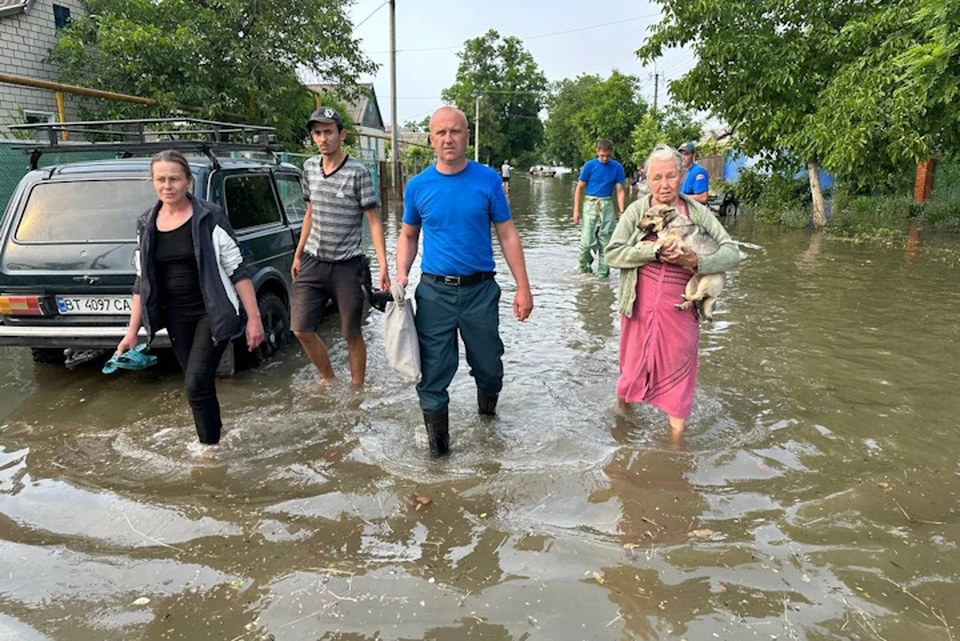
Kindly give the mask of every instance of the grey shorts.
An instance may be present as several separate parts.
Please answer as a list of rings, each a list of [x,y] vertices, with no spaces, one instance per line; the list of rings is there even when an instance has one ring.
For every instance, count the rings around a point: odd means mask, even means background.
[[[301,267],[291,287],[291,327],[293,331],[316,331],[330,300],[335,303],[341,319],[341,335],[345,338],[351,338],[362,334],[361,324],[363,311],[364,295],[361,285],[363,281],[365,268],[361,256],[343,262],[325,262],[305,253],[301,257]]]

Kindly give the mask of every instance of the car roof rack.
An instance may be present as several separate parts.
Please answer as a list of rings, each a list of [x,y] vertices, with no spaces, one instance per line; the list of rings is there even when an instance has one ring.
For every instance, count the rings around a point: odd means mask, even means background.
[[[136,155],[147,155],[166,150],[206,154],[216,169],[221,166],[215,152],[254,151],[270,154],[276,163],[281,163],[278,153],[284,151],[277,142],[274,127],[191,118],[168,118],[92,121],[54,122],[9,125],[10,129],[35,131],[46,135],[46,140],[12,147],[30,154],[30,170],[37,169],[40,157],[46,153],[115,152],[125,157]],[[73,134],[88,138],[101,139],[93,142],[62,143],[59,139],[61,134]]]

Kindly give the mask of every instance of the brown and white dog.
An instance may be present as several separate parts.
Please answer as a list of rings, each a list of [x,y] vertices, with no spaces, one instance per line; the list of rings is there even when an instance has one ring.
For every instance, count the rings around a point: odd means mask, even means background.
[[[707,233],[705,229],[686,216],[680,215],[675,208],[664,205],[655,205],[647,210],[637,223],[638,229],[646,233],[657,233],[657,246],[662,246],[670,240],[681,250],[690,249],[700,256],[705,256],[715,253],[719,248],[719,243]],[[688,282],[683,296],[684,302],[674,305],[679,310],[685,310],[695,304],[702,317],[709,321],[713,321],[713,307],[725,284],[725,277],[724,273],[712,274],[702,274],[694,273]]]

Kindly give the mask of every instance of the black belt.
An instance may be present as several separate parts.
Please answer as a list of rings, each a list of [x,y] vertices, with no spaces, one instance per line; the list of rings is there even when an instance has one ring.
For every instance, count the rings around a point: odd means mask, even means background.
[[[442,284],[456,286],[469,286],[478,284],[485,281],[494,279],[496,272],[480,272],[466,276],[442,276],[426,273],[422,273],[423,278]]]

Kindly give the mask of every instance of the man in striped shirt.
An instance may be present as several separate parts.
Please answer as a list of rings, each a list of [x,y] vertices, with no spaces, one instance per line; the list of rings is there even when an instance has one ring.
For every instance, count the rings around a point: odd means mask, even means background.
[[[346,137],[341,115],[334,108],[322,107],[314,112],[306,125],[321,154],[304,162],[303,191],[307,206],[300,238],[292,265],[291,326],[306,353],[318,370],[323,381],[332,382],[335,378],[327,349],[316,330],[329,299],[335,300],[341,321],[341,335],[347,340],[352,384],[362,386],[365,378],[366,348],[361,329],[364,295],[361,285],[366,278],[362,244],[363,216],[367,219],[379,267],[379,283],[382,290],[390,289],[383,227],[378,212],[378,200],[369,172],[363,164],[349,157],[340,146]]]

